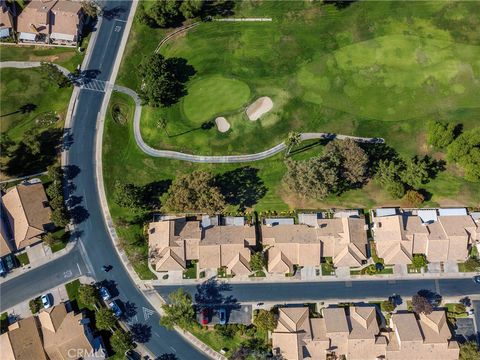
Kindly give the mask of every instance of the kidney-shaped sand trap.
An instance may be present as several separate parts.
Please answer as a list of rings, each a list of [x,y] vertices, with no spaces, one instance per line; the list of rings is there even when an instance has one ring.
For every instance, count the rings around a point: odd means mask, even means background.
[[[218,131],[223,133],[228,131],[230,129],[230,125],[226,118],[222,117],[217,117],[215,120],[215,121]]]
[[[261,97],[254,102],[246,109],[246,113],[248,117],[251,121],[255,121],[259,119],[262,115],[266,113],[272,109],[273,105],[271,98],[267,97]]]

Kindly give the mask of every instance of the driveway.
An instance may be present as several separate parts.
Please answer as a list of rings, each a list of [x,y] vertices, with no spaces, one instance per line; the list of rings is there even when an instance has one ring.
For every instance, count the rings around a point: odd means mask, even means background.
[[[456,320],[456,326],[455,333],[457,340],[461,342],[473,340],[476,340],[476,334],[474,320],[473,318],[460,318]]]
[[[237,308],[227,309],[227,323],[232,324],[239,324],[250,325],[252,322],[252,305],[242,305]],[[210,311],[210,315],[211,317],[209,325],[219,324],[218,311],[217,313],[218,308],[212,308]],[[201,322],[200,321],[200,315],[201,314],[197,313],[197,321]]]

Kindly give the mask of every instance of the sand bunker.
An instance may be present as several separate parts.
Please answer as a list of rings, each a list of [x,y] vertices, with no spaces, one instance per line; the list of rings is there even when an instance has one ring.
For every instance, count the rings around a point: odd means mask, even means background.
[[[248,117],[251,121],[255,121],[257,120],[264,114],[271,110],[273,106],[273,104],[272,100],[268,97],[261,97],[254,102],[246,109],[246,113]]]
[[[218,131],[223,133],[228,131],[230,129],[230,125],[226,118],[222,117],[217,117],[215,120],[215,121]]]

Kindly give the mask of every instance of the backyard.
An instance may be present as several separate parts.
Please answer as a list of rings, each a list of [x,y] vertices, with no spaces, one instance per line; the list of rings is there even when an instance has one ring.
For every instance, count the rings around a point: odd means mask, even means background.
[[[273,17],[273,22],[247,22],[237,23],[205,22],[166,43],[160,50],[165,57],[184,57],[197,73],[187,84],[187,94],[179,103],[167,108],[142,107],[141,134],[150,146],[206,155],[250,153],[263,150],[284,140],[289,131],[320,131],[382,138],[403,157],[427,154],[441,160],[445,156],[425,144],[425,123],[431,119],[462,124],[464,129],[472,128],[479,121],[480,109],[475,97],[480,89],[474,79],[479,75],[480,38],[471,31],[480,21],[467,15],[478,10],[479,3],[410,3],[408,7],[396,2],[356,3],[342,10],[316,3],[288,2],[275,3],[237,3],[236,16]],[[107,190],[118,179],[140,185],[161,181],[169,181],[181,174],[199,169],[208,170],[216,174],[228,172],[247,164],[202,165],[149,157],[136,148],[130,119],[127,126],[107,121],[104,145]],[[286,170],[283,153],[266,160],[248,164],[257,169],[257,175],[268,190],[254,204],[255,210],[285,210],[292,208],[364,207],[369,208],[379,205],[402,205],[401,201],[391,199],[374,180],[364,186],[320,201],[310,198],[300,198],[286,189],[281,180]],[[464,180],[461,171],[453,165],[449,166],[423,187],[428,195],[425,206],[454,205],[479,206],[480,196],[477,184]],[[159,42],[170,30],[149,28],[135,20],[118,78],[119,83],[137,90],[141,81],[132,66],[154,51]],[[261,95],[273,98],[273,109],[257,121],[249,121],[244,112],[245,107]],[[293,158],[303,160],[318,154],[323,148],[318,144],[300,149]],[[225,133],[220,133],[215,126],[204,126],[220,115],[226,117],[232,128]],[[112,144],[124,144],[123,149],[109,150]],[[463,21],[467,24],[460,31],[456,25]],[[112,212],[128,212],[119,208]]]

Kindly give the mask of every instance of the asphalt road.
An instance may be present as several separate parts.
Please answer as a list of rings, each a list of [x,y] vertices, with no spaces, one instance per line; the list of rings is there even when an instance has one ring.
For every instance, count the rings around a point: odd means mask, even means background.
[[[94,278],[99,281],[108,280],[119,294],[119,304],[124,309],[126,316],[125,320],[132,326],[137,325],[143,330],[144,344],[153,353],[158,356],[165,353],[174,353],[180,359],[207,359],[174,331],[169,331],[159,325],[159,316],[131,280],[116,253],[107,231],[100,208],[100,204],[96,186],[94,153],[97,118],[104,96],[103,92],[94,90],[82,89],[78,98],[72,124],[67,164],[74,167],[78,173],[72,180],[74,185],[72,194],[78,204],[73,208],[77,224],[76,230],[87,254],[84,265],[78,258],[81,249],[76,247],[72,253],[40,268],[3,283],[0,288],[1,296],[1,307],[5,308],[65,281],[62,277],[66,269],[75,269],[77,261],[83,273],[89,270]],[[128,16],[131,2],[107,1],[101,4],[105,11],[90,61],[86,70],[95,76],[95,80],[108,81],[112,71]],[[114,268],[107,274],[101,270],[103,264],[109,264]]]
[[[386,298],[394,294],[407,298],[424,289],[440,293],[443,296],[466,296],[480,293],[480,285],[475,283],[470,279],[443,279],[439,280],[408,280],[386,281],[382,280],[343,282],[338,281],[318,282],[294,282],[255,284],[222,284],[212,285],[211,289],[202,292],[210,294],[210,298],[214,298],[213,302],[222,303],[218,299],[225,299],[229,302],[236,301],[241,303],[250,302],[272,302],[280,304],[287,302],[301,302],[313,300],[320,301],[334,299],[344,300],[376,298]],[[180,286],[161,286],[155,288],[159,294],[166,298],[170,292],[177,290]],[[190,285],[181,287],[192,294],[193,298],[198,298],[198,286]],[[210,299],[203,303],[210,303]]]

